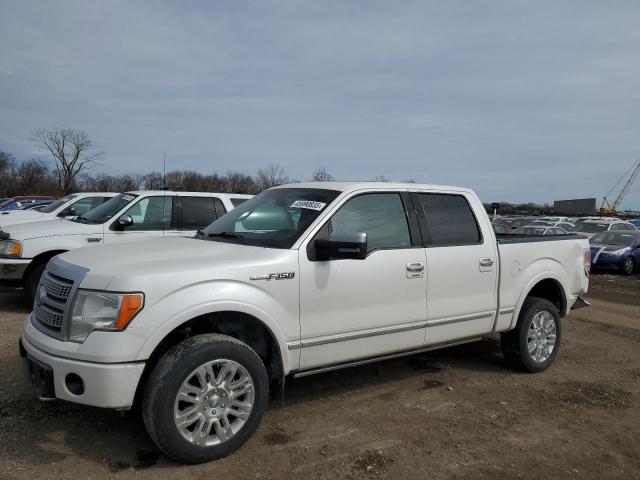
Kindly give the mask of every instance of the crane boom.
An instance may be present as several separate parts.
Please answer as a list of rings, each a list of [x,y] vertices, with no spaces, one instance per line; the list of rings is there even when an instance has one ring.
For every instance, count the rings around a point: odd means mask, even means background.
[[[612,210],[617,210],[617,209],[623,201],[626,195],[637,177],[640,173],[640,158],[636,163],[632,173],[617,197],[611,206]]]
[[[624,186],[616,198],[612,203],[609,203],[605,195],[603,205],[600,212],[610,214],[615,214],[618,207],[620,206],[629,190],[640,173],[640,160],[639,158],[629,171],[631,172]]]

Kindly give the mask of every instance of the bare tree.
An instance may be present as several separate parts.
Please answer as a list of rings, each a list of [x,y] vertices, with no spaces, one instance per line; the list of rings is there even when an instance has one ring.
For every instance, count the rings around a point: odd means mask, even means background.
[[[380,175],[375,177],[374,181],[379,182],[390,182],[390,179],[382,175]]]
[[[311,181],[318,182],[329,182],[334,181],[334,177],[330,174],[328,172],[326,168],[324,167],[319,167],[314,173],[311,178]]]
[[[61,129],[56,128],[48,130],[43,127],[32,132],[32,139],[41,149],[50,153],[55,161],[57,178],[63,194],[67,195],[73,191],[76,179],[81,172],[96,165],[98,159],[102,156],[102,152],[94,152],[95,145],[86,132],[81,130]]]
[[[272,164],[264,168],[258,170],[256,181],[260,190],[265,190],[272,187],[286,183],[289,183],[289,177],[285,173],[284,169],[279,164]]]

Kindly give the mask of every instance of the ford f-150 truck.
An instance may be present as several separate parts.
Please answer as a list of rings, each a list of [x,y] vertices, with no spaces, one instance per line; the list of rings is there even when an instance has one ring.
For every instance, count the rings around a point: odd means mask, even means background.
[[[562,320],[587,289],[591,253],[586,239],[575,235],[544,237],[495,236],[481,202],[471,190],[456,187],[384,183],[312,183],[281,186],[265,191],[218,219],[191,238],[167,238],[73,251],[51,259],[37,291],[34,307],[25,324],[19,347],[27,373],[44,397],[103,407],[126,410],[139,402],[147,430],[160,449],[176,460],[194,463],[220,458],[240,447],[256,430],[267,406],[269,387],[283,388],[286,375],[301,376],[476,340],[487,334],[501,333],[502,353],[511,364],[527,372],[541,372],[553,362],[560,346]]]
[[[156,237],[181,236],[193,236],[197,230],[204,227],[234,207],[233,201],[246,200],[250,195],[214,193],[153,191],[141,191],[122,194],[116,196],[72,220],[59,218],[54,220],[33,222],[5,227],[0,233],[0,284],[23,286],[28,299],[33,302],[38,284],[48,261],[58,254],[85,246],[119,243]]]
[[[0,231],[14,225],[39,221],[53,220],[57,218],[69,218],[82,215],[113,197],[118,193],[102,192],[86,192],[68,195],[61,199],[55,201],[38,211],[34,210],[18,210],[4,211],[0,212]]]

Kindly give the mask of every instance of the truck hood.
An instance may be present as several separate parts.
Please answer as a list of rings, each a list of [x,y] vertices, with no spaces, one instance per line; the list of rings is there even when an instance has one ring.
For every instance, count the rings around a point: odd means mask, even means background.
[[[52,218],[51,214],[47,214],[39,212],[27,211],[10,211],[8,212],[0,212],[0,229],[6,227],[17,224],[49,220]]]
[[[191,238],[179,237],[165,237],[127,243],[77,249],[63,254],[58,257],[61,261],[89,270],[82,283],[83,288],[116,290],[122,291],[143,289],[148,283],[168,285],[180,277],[186,283],[218,279],[250,279],[245,273],[247,269],[261,273],[268,273],[270,269],[264,270],[267,265],[277,265],[279,256],[290,251]]]
[[[83,224],[59,218],[53,220],[37,221],[8,226],[2,230],[9,233],[11,239],[24,240],[46,237],[64,235],[79,235],[98,232],[102,235],[103,229],[103,224]]]

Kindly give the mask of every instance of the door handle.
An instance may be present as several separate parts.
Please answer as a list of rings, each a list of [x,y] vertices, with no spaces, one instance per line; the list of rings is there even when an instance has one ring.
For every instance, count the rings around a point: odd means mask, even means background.
[[[424,263],[422,262],[411,262],[413,263],[408,263],[406,266],[407,271],[410,272],[422,272],[424,269]]]
[[[480,266],[483,267],[489,267],[493,266],[494,262],[494,260],[490,258],[481,258],[479,261]]]

